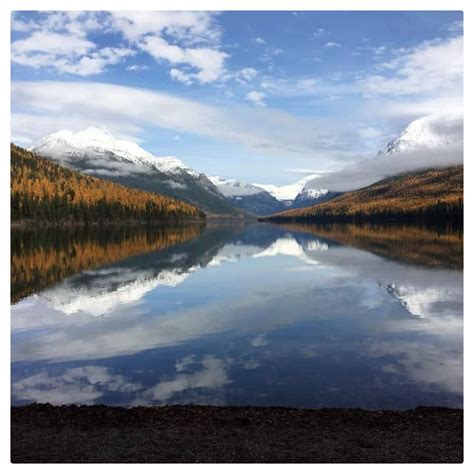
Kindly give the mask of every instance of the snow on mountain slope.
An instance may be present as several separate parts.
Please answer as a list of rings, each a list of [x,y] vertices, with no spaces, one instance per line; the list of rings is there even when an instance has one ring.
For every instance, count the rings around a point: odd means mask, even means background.
[[[208,176],[209,180],[216,186],[223,195],[227,197],[244,196],[248,196],[257,194],[265,192],[263,188],[256,185],[241,182],[237,180],[233,179],[228,179],[217,176]]]
[[[303,189],[305,187],[306,183],[315,178],[319,175],[309,175],[292,184],[281,186],[258,184],[255,183],[255,186],[265,189],[277,199],[281,201],[290,201],[294,200],[297,196]]]
[[[63,130],[49,135],[30,148],[34,153],[84,173],[113,181],[134,188],[166,195],[185,201],[213,214],[236,215],[240,214],[205,175],[197,172],[175,157],[157,157],[132,142],[118,139],[105,129],[94,127],[90,127],[78,132]]]
[[[307,189],[305,188],[297,195],[296,199],[301,200],[314,200],[326,195],[329,191],[326,189],[317,189],[311,188]]]
[[[412,121],[398,137],[390,141],[382,153],[390,155],[402,152],[411,151],[415,151],[422,148],[434,148],[445,147],[462,141],[463,135],[463,117],[462,113],[448,112],[450,113],[435,113],[416,120]]]
[[[268,192],[262,188],[252,184],[244,183],[234,179],[228,179],[216,176],[212,176],[208,178],[226,198],[231,202],[233,206],[237,207],[253,215],[260,216],[269,215],[281,211],[284,207],[282,203],[276,199]]]
[[[70,162],[82,158],[85,154],[90,159],[94,159],[101,162],[121,161],[126,164],[131,164],[146,168],[152,168],[167,174],[171,174],[184,171],[194,176],[199,176],[194,170],[175,157],[156,157],[143,149],[138,145],[132,142],[115,138],[108,130],[96,127],[90,127],[75,133],[68,130],[63,130],[49,135],[28,149],[42,156],[46,156],[59,161]],[[123,167],[122,171],[126,174],[130,171],[130,167]]]

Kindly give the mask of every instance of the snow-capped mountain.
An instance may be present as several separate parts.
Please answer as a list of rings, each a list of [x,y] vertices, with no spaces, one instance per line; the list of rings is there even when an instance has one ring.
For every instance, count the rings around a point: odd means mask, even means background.
[[[308,186],[308,182],[315,178],[318,175],[309,175],[292,184],[280,186],[252,183],[244,183],[234,179],[228,179],[216,176],[209,177],[219,190],[225,196],[231,201],[233,205],[253,214],[260,216],[269,215],[286,209],[310,206],[315,204],[335,197],[336,193],[331,193],[326,189],[321,189]]]
[[[255,185],[264,189],[274,196],[278,200],[289,205],[294,201],[301,192],[305,186],[307,182],[317,177],[319,175],[308,175],[295,183],[287,185],[281,186],[270,185],[262,184],[255,184]]]
[[[234,179],[228,179],[217,176],[210,176],[209,178],[218,189],[233,205],[247,212],[258,216],[269,215],[284,209],[284,205],[267,191],[261,187],[253,184],[243,183]]]
[[[315,189],[307,184],[317,175],[309,175],[292,184],[281,186],[252,184],[216,176],[209,177],[202,173],[197,172],[177,158],[172,156],[161,157],[155,156],[131,141],[117,139],[108,130],[97,127],[90,127],[77,132],[62,130],[47,136],[28,149],[39,155],[51,159],[76,170],[136,188],[167,195],[189,202],[212,214],[239,215],[237,208],[258,216],[269,215],[288,208],[309,206],[333,196],[325,189]]]
[[[286,208],[296,208],[307,207],[336,197],[340,193],[331,193],[329,190],[312,186],[310,182],[319,176],[313,174],[307,176],[292,184],[278,187],[273,185],[256,185],[265,189],[277,199],[284,204]]]
[[[287,206],[291,207],[295,201],[302,200],[310,200],[317,199],[327,194],[328,190],[324,189],[306,188],[307,184],[319,175],[308,175],[301,179],[295,183],[278,187],[273,185],[258,185],[270,192],[275,198],[282,202]]]
[[[213,182],[223,195],[227,197],[244,196],[255,195],[266,191],[263,188],[255,185],[241,182],[235,179],[228,179],[217,176],[209,176],[208,178]]]
[[[77,132],[62,130],[47,136],[28,149],[41,156],[51,159],[76,170],[128,186],[171,196],[193,204],[210,213],[217,214],[239,214],[206,176],[197,172],[175,157],[157,157],[132,142],[118,139],[105,129],[94,127]]]
[[[436,148],[448,146],[462,141],[463,117],[461,113],[448,112],[450,113],[434,113],[411,122],[399,136],[389,142],[385,148],[381,153],[391,155],[402,152],[415,151],[424,148]]]

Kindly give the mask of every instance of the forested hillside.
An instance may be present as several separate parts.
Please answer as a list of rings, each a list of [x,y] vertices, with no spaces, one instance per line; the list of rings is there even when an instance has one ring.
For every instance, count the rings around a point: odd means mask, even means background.
[[[360,190],[346,193],[328,202],[301,209],[288,211],[270,216],[269,220],[280,222],[358,222],[391,220],[396,221],[416,221],[428,223],[462,225],[463,217],[463,165],[440,169],[432,169],[409,173],[385,179]]]
[[[74,171],[42,158],[17,146],[11,144],[11,216],[12,222],[23,220],[36,220],[56,223],[69,222],[79,222],[83,223],[139,221],[139,222],[184,221],[204,219],[206,215],[196,207],[173,198],[130,188]]]

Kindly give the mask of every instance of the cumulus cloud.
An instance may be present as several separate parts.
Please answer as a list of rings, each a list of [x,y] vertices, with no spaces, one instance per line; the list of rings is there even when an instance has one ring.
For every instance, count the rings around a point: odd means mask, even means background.
[[[462,92],[463,68],[463,39],[461,35],[451,38],[424,42],[411,49],[400,49],[392,60],[381,63],[377,66],[381,74],[368,75],[360,80],[360,84],[364,93],[368,95],[389,95],[400,96],[432,92],[439,94],[444,91],[455,89]]]
[[[173,64],[186,64],[193,68],[197,68],[197,72],[187,73],[174,69],[171,71],[179,72],[181,78],[186,78],[186,83],[192,83],[195,79],[201,83],[212,82],[220,78],[224,72],[224,61],[229,54],[208,48],[181,48],[178,46],[170,44],[163,38],[154,36],[144,38],[141,48],[152,56],[157,60],[164,59]]]
[[[110,11],[112,28],[124,34],[127,39],[133,42],[137,42],[148,35],[157,36],[165,35],[175,38],[186,45],[194,45],[204,43],[208,44],[210,43],[217,44],[221,36],[221,30],[215,20],[218,15],[216,12],[195,11]]]
[[[341,47],[341,44],[336,42],[326,42],[325,47],[330,48]]]
[[[240,70],[237,74],[237,80],[239,80],[243,82],[247,82],[253,79],[257,76],[257,70],[251,67],[247,67]]]
[[[246,95],[246,99],[256,105],[264,107],[266,106],[265,101],[264,103],[265,94],[262,93],[257,91],[253,90]]]
[[[29,36],[13,41],[11,47],[11,62],[36,69],[48,69],[63,73],[85,76],[100,74],[109,66],[117,64],[127,57],[135,54],[134,50],[124,47],[106,47],[100,48],[86,36],[108,23],[106,18],[102,12],[54,12],[40,14],[36,20],[24,20],[15,15],[12,19],[12,30],[23,33],[29,33]]]
[[[146,52],[158,61],[167,61],[173,68],[172,77],[186,84],[197,82],[203,84],[219,80],[225,73],[224,61],[229,55],[219,49],[220,30],[215,20],[216,14],[211,12],[46,12],[37,15],[35,20],[25,20],[18,13],[12,16],[12,29],[20,34],[31,33],[26,37],[13,41],[11,54],[12,62],[37,69],[48,68],[59,72],[85,76],[100,74],[110,66],[118,63],[124,58],[140,52]],[[127,46],[99,46],[90,39],[90,34],[99,29],[108,33],[113,32],[122,35]],[[183,65],[191,71],[181,71],[179,76],[175,65]]]

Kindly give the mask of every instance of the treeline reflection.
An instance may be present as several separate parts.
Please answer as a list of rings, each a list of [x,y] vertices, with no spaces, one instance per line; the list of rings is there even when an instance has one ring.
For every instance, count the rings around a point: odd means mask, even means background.
[[[304,232],[335,241],[342,244],[365,250],[383,257],[407,263],[436,268],[463,269],[463,231],[459,229],[424,227],[412,225],[391,224],[331,224],[325,225],[287,224],[281,227],[294,232]]]
[[[11,247],[11,300],[13,304],[28,296],[44,289],[76,273],[114,263],[136,255],[165,249],[197,237],[204,230],[204,225],[195,224],[175,227],[146,227],[138,228],[113,226],[100,228],[92,227],[87,228],[79,227],[68,229],[49,228],[45,229],[12,230]]]

